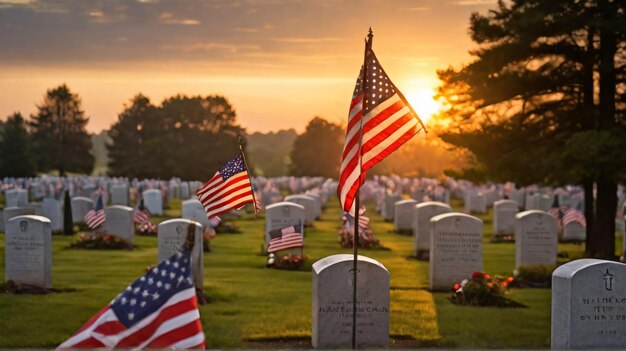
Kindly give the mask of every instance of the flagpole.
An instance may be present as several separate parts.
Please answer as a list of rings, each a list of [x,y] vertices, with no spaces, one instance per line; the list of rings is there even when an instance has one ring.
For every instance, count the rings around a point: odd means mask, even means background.
[[[242,143],[242,139],[241,134],[238,139],[238,142],[243,161],[246,168],[247,175],[249,180],[252,192],[253,202],[254,211],[255,215],[255,218],[258,218],[257,208],[257,204],[254,192],[254,190],[252,187],[252,182],[248,165],[246,159],[245,154]]]
[[[352,349],[356,349],[357,321],[357,283],[358,263],[359,227],[360,195],[359,196],[360,191],[357,190],[354,201],[354,225],[353,248],[353,286],[352,327]],[[361,78],[361,90],[363,94],[362,105],[363,103],[362,111],[365,111],[366,87],[367,62],[368,50],[370,50],[373,40],[373,33],[371,27],[370,27],[367,39],[365,45],[364,53],[363,72]],[[361,174],[362,168],[362,158],[361,152],[363,133],[363,120],[364,116],[362,116],[360,120],[358,154],[358,160],[359,174]],[[359,184],[360,189],[361,184]]]

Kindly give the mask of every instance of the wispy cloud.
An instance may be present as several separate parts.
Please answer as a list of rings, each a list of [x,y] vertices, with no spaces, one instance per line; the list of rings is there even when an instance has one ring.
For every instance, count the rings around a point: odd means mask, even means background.
[[[483,5],[492,5],[497,3],[497,0],[459,0],[455,2],[458,5],[464,6]]]
[[[162,12],[159,18],[159,22],[164,24],[183,25],[198,25],[201,23],[199,20],[186,18],[175,18],[175,16],[170,12]]]
[[[402,11],[417,12],[427,11],[430,10],[430,7],[422,6],[418,6],[420,7],[411,7],[399,8],[398,10]]]
[[[283,43],[302,44],[327,43],[328,42],[341,42],[346,40],[342,38],[328,37],[309,38],[303,37],[293,37],[289,38],[276,38],[272,40]]]
[[[241,51],[248,50],[258,50],[260,46],[241,44],[239,45],[214,42],[210,42],[208,43],[194,43],[184,44],[162,45],[159,49],[166,50],[173,50],[187,52],[212,51],[219,51],[229,53],[237,53]]]

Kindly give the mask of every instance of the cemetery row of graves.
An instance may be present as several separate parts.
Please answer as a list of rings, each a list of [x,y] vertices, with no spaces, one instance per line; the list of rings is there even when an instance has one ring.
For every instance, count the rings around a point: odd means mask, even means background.
[[[349,308],[351,255],[332,256],[351,253],[349,237],[354,223],[342,214],[335,198],[336,181],[319,178],[254,178],[255,194],[265,209],[258,216],[246,209],[225,215],[218,224],[209,220],[200,202],[192,196],[203,184],[195,182],[76,177],[70,178],[45,177],[34,179],[5,179],[2,184],[3,209],[0,230],[0,280],[5,281],[0,296],[0,347],[53,347],[60,344],[149,267],[168,257],[183,243],[191,224],[195,239],[192,266],[194,284],[205,300],[199,308],[208,347],[333,347],[349,345],[351,329]],[[361,232],[359,281],[358,345],[373,347],[547,347],[556,341],[560,347],[576,346],[579,338],[590,345],[624,345],[622,321],[626,309],[607,299],[626,288],[618,285],[626,276],[618,263],[577,261],[584,253],[584,221],[577,217],[566,223],[558,215],[583,204],[582,191],[574,187],[555,189],[532,187],[517,190],[512,184],[477,186],[465,181],[379,177],[362,185],[367,221]],[[289,226],[302,236],[303,247],[273,251],[269,248],[276,232]],[[97,249],[76,245],[96,231],[130,244],[119,248]],[[84,225],[84,216],[97,205],[98,197],[103,197],[106,222],[93,232]],[[142,198],[156,231],[140,230],[133,217]],[[63,206],[70,206],[75,235],[63,235]],[[576,266],[562,266],[558,286],[550,287],[552,270],[572,260]],[[624,222],[621,212],[616,214],[619,252],[621,256]],[[558,304],[558,329],[551,319],[551,309],[556,295]],[[578,320],[566,329],[567,318]],[[475,294],[476,286],[487,291]],[[620,188],[620,205],[625,198]],[[70,204],[63,204],[67,192]]]

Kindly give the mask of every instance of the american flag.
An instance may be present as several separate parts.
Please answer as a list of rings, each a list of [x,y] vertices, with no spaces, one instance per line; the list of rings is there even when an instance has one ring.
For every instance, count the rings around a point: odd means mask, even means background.
[[[95,208],[87,212],[84,217],[85,222],[90,229],[92,230],[102,225],[106,221],[103,202],[102,193],[100,193],[97,200]]]
[[[387,76],[368,43],[365,55],[365,72],[363,66],[357,80],[350,107],[346,138],[343,149],[338,192],[341,205],[344,211],[354,213],[354,199],[365,177],[365,172],[381,161],[422,129],[423,124],[404,97]],[[364,90],[362,85],[364,75],[365,79]]]
[[[150,215],[149,211],[145,208],[143,196],[136,206],[135,211],[133,217],[134,222],[139,225],[139,230],[143,232],[149,232],[151,233],[156,231],[156,226],[150,222]]]
[[[563,226],[567,225],[569,223],[573,222],[577,222],[581,224],[581,226],[586,227],[586,220],[584,215],[579,211],[573,208],[568,208],[564,213],[562,219]]]
[[[296,226],[289,226],[285,228],[277,230],[270,231],[270,239],[267,250],[268,253],[271,253],[292,248],[301,248],[305,245],[301,234],[297,228],[301,228],[301,224]]]
[[[130,285],[109,304],[90,319],[72,336],[58,347],[59,349],[80,348],[129,348],[140,349],[147,348],[156,349],[169,348],[186,349],[197,348],[204,349],[205,344],[194,285],[191,276],[191,249],[185,244],[181,250],[149,271]]]
[[[207,182],[203,186],[196,194],[206,211],[209,219],[235,209],[239,209],[248,203],[252,203],[257,209],[254,198],[253,191],[244,161],[242,156],[239,155],[228,162],[216,172],[214,176]]]

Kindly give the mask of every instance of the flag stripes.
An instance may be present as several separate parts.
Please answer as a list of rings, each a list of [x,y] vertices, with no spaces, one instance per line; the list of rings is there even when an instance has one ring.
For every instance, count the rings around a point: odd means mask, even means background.
[[[253,191],[247,171],[241,154],[227,163],[224,167],[220,168],[212,178],[204,184],[202,188],[198,190],[196,194],[206,211],[209,219],[216,216],[226,213],[234,209],[238,209],[249,203],[255,204]]]
[[[354,215],[354,200],[365,178],[365,173],[418,133],[423,125],[400,91],[395,86],[388,77],[376,57],[368,42],[365,55],[364,63],[356,83],[350,106],[347,130],[342,155],[338,189],[337,191],[342,209]]]
[[[189,247],[183,246],[183,252],[178,252],[149,271],[127,287],[125,291],[95,315],[73,335],[58,347],[59,349],[76,348],[132,348],[136,349],[151,348],[204,348],[204,339],[195,290],[191,277],[191,252]]]

